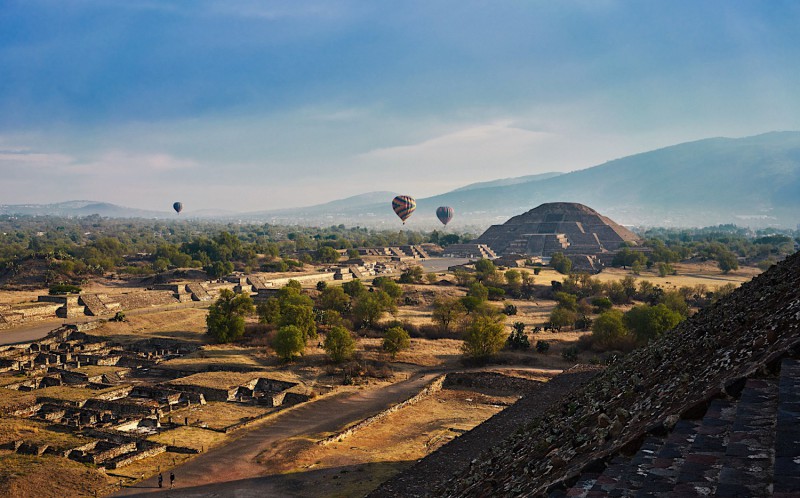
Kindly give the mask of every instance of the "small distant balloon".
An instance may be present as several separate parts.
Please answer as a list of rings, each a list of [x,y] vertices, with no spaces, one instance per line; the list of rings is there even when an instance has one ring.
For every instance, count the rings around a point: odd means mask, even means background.
[[[180,214],[183,209],[183,204],[180,202],[176,202],[173,204],[173,208],[176,212],[176,213]]]
[[[451,221],[454,215],[454,208],[447,206],[442,206],[437,208],[436,215],[440,222],[446,225]]]
[[[392,207],[394,211],[404,224],[407,219],[411,216],[416,207],[416,203],[415,199],[409,196],[401,195],[395,197],[392,202]]]

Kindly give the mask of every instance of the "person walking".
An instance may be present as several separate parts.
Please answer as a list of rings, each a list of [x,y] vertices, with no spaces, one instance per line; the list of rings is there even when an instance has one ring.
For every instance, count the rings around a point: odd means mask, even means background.
[[[163,487],[163,475],[160,473],[159,472],[158,479],[158,487],[161,488]]]
[[[171,489],[174,487],[174,483],[175,477],[174,473],[171,470],[170,475],[170,487]]]

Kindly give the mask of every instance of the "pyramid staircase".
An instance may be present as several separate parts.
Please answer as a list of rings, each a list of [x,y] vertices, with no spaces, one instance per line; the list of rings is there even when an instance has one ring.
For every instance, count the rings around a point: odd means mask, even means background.
[[[80,301],[86,308],[87,314],[94,316],[100,316],[110,314],[111,310],[106,306],[96,294],[80,294]]]
[[[771,496],[784,498],[800,496],[800,367],[800,361],[786,357],[782,362],[779,378],[748,378],[738,399],[713,399],[701,420],[680,420],[667,436],[648,435],[633,456],[615,455],[602,470],[585,470],[568,490],[559,489],[550,493],[550,497],[686,497],[715,496],[722,497]]]

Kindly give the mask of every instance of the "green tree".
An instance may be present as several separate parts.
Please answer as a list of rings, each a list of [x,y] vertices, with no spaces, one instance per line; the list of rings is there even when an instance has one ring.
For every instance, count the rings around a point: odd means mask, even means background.
[[[391,354],[393,360],[396,356],[401,350],[407,349],[410,345],[410,338],[408,332],[401,327],[393,327],[388,329],[383,341],[383,349]]]
[[[384,291],[391,297],[396,300],[400,298],[403,294],[403,290],[401,286],[396,283],[395,281],[390,278],[386,277],[376,277],[373,281],[373,286]]]
[[[385,306],[376,294],[377,292],[365,293],[356,299],[353,306],[353,315],[355,319],[362,328],[367,328],[372,327],[376,322],[382,318],[385,312]]]
[[[442,334],[446,334],[450,333],[454,324],[466,313],[466,309],[459,299],[455,298],[436,299],[433,305],[432,320],[438,327]]]
[[[210,306],[206,320],[208,332],[218,343],[225,343],[230,342],[243,336],[245,327],[244,317],[254,312],[253,300],[246,293],[234,294],[230,289],[223,289],[218,299]]]
[[[347,295],[341,286],[329,286],[323,290],[317,300],[318,306],[319,308],[327,310],[335,310],[341,313],[347,311],[350,306],[350,296]]]
[[[599,346],[606,348],[613,347],[619,343],[619,341],[626,337],[628,333],[623,321],[623,313],[619,310],[610,309],[604,312],[592,322],[592,336]]]
[[[204,269],[210,278],[217,279],[229,274],[234,271],[234,267],[232,263],[228,261],[216,261],[211,264],[205,267]]]
[[[484,358],[495,355],[504,346],[506,339],[506,335],[502,321],[485,315],[476,315],[466,329],[462,350],[465,356],[473,358]]]
[[[304,340],[315,339],[317,335],[316,330],[315,316],[312,307],[307,305],[287,304],[281,306],[281,315],[278,324],[280,327],[291,326],[296,326],[303,334]]]
[[[570,327],[574,325],[577,319],[577,315],[575,312],[557,305],[550,314],[550,321],[551,325],[556,328]]]
[[[577,296],[561,291],[554,293],[554,299],[558,302],[558,306],[571,311],[577,311],[578,307]]]
[[[739,267],[737,258],[735,254],[731,252],[726,250],[727,251],[722,251],[716,255],[717,262],[720,269],[726,274],[733,270],[737,270]]]
[[[343,283],[342,286],[343,291],[352,298],[356,298],[362,295],[368,291],[360,279],[354,279]]]
[[[355,341],[349,331],[345,328],[340,326],[333,326],[326,336],[323,346],[324,349],[333,362],[338,363],[351,359],[355,350]]]
[[[271,344],[277,355],[285,361],[290,361],[296,356],[302,355],[306,346],[303,333],[297,326],[289,325],[280,328],[273,338]]]
[[[631,330],[639,343],[645,343],[654,338],[658,337],[664,333],[678,325],[684,318],[681,314],[668,308],[664,303],[653,306],[644,305],[636,306],[624,314],[623,321],[627,328]]]
[[[466,296],[474,297],[482,302],[488,300],[489,296],[489,289],[480,282],[473,282],[470,286]]]
[[[550,262],[550,266],[560,273],[564,274],[566,275],[570,273],[572,266],[572,261],[566,256],[562,252],[557,252],[552,254]]]
[[[331,264],[339,261],[340,255],[338,251],[332,247],[328,246],[324,246],[319,248],[316,252],[316,257],[317,261],[326,264]]]
[[[476,277],[480,281],[482,282],[493,277],[497,270],[496,266],[491,260],[487,259],[480,259],[475,263]]]

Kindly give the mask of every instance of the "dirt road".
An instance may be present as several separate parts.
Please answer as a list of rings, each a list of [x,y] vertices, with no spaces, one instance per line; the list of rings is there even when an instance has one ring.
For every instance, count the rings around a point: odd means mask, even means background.
[[[59,319],[49,320],[36,323],[37,324],[6,330],[0,330],[0,345],[4,345],[20,343],[32,341],[40,339],[44,337],[51,331],[61,326],[64,320]]]
[[[159,489],[155,477],[146,480],[133,487],[124,489],[114,496],[137,496],[160,491],[172,496],[276,496],[286,491],[278,492],[270,486],[271,477],[264,475],[264,468],[255,461],[258,455],[272,447],[273,443],[293,436],[332,432],[377,413],[415,394],[427,383],[434,379],[438,373],[425,373],[386,387],[336,395],[304,404],[279,415],[262,426],[246,432],[223,446],[201,455],[174,469],[177,485],[175,490]]]

